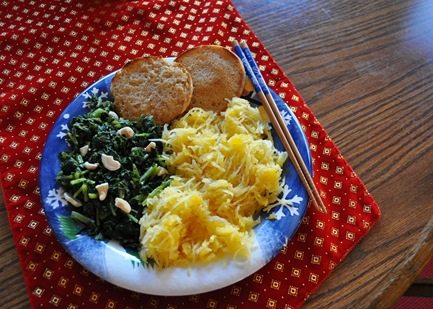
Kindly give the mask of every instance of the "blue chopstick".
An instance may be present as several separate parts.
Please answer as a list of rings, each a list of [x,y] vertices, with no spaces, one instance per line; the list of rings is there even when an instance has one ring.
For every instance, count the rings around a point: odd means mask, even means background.
[[[254,59],[250,50],[246,44],[242,42],[241,44],[241,48],[248,62],[248,63],[252,70],[262,90],[265,95],[270,94],[270,91],[263,77],[257,64]]]
[[[250,50],[245,42],[241,42],[242,48],[236,40],[233,43],[234,50],[241,60],[245,68],[247,75],[251,81],[255,90],[268,114],[273,125],[290,158],[314,205],[320,212],[327,213],[326,208],[319,194],[312,178],[302,158],[299,153],[288,129],[282,117],[258,66],[255,61]]]
[[[235,52],[241,60],[243,64],[246,71],[246,73],[248,77],[251,81],[256,92],[257,93],[258,93],[263,90],[262,89],[262,88],[256,77],[255,73],[253,71],[252,67],[251,67],[247,58],[239,44],[235,44],[234,46],[234,50]]]

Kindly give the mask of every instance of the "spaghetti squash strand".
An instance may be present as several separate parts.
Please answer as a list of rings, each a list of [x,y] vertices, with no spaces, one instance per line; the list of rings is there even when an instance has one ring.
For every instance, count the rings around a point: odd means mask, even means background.
[[[140,239],[142,246],[140,254],[143,259],[152,258],[159,267],[175,266],[186,266],[196,263],[207,263],[226,256],[240,260],[247,259],[254,242],[253,227],[257,223],[252,216],[275,200],[281,190],[280,178],[286,155],[276,150],[270,137],[268,121],[263,112],[256,108],[251,107],[248,101],[234,97],[225,112],[220,114],[196,108],[191,109],[186,115],[173,123],[170,129],[165,127],[162,138],[166,153],[169,171],[174,175],[171,184],[158,195],[147,200],[147,211],[140,221],[141,227]]]

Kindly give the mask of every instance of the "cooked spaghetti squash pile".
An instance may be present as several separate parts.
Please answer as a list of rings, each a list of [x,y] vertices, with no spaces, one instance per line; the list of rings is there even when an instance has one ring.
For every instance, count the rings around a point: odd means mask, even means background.
[[[257,222],[252,216],[268,205],[274,202],[281,191],[280,178],[286,154],[275,149],[271,138],[267,118],[261,108],[252,108],[247,100],[233,98],[225,112],[219,115],[214,112],[196,108],[191,109],[186,115],[173,123],[170,129],[165,129],[162,136],[168,156],[168,170],[174,176],[169,186],[158,195],[147,199],[147,211],[140,221],[141,229],[140,238],[142,247],[140,254],[143,259],[153,259],[159,267],[178,266],[207,263],[226,256],[240,260],[248,258],[254,242],[252,229]]]

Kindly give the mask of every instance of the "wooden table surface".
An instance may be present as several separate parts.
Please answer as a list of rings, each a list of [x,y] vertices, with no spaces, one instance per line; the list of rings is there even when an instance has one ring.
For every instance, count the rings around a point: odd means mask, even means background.
[[[402,295],[433,254],[433,86],[433,2],[426,0],[411,1],[381,0],[343,1],[339,0],[295,1],[233,0],[234,4],[295,85],[342,152],[380,205],[383,215],[382,219],[307,302],[305,308],[388,308]],[[0,308],[27,308],[29,304],[8,224],[4,207],[0,207]]]

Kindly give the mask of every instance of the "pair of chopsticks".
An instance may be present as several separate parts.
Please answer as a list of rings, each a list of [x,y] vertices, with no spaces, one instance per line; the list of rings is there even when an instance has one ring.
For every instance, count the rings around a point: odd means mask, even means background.
[[[259,98],[268,115],[275,130],[286,150],[291,161],[294,166],[316,209],[326,214],[326,208],[320,196],[312,178],[301,156],[289,131],[283,119],[265,81],[257,65],[247,44],[243,40],[239,46],[239,43],[234,39],[233,44],[234,50],[241,60],[245,68],[247,75],[250,79]]]

